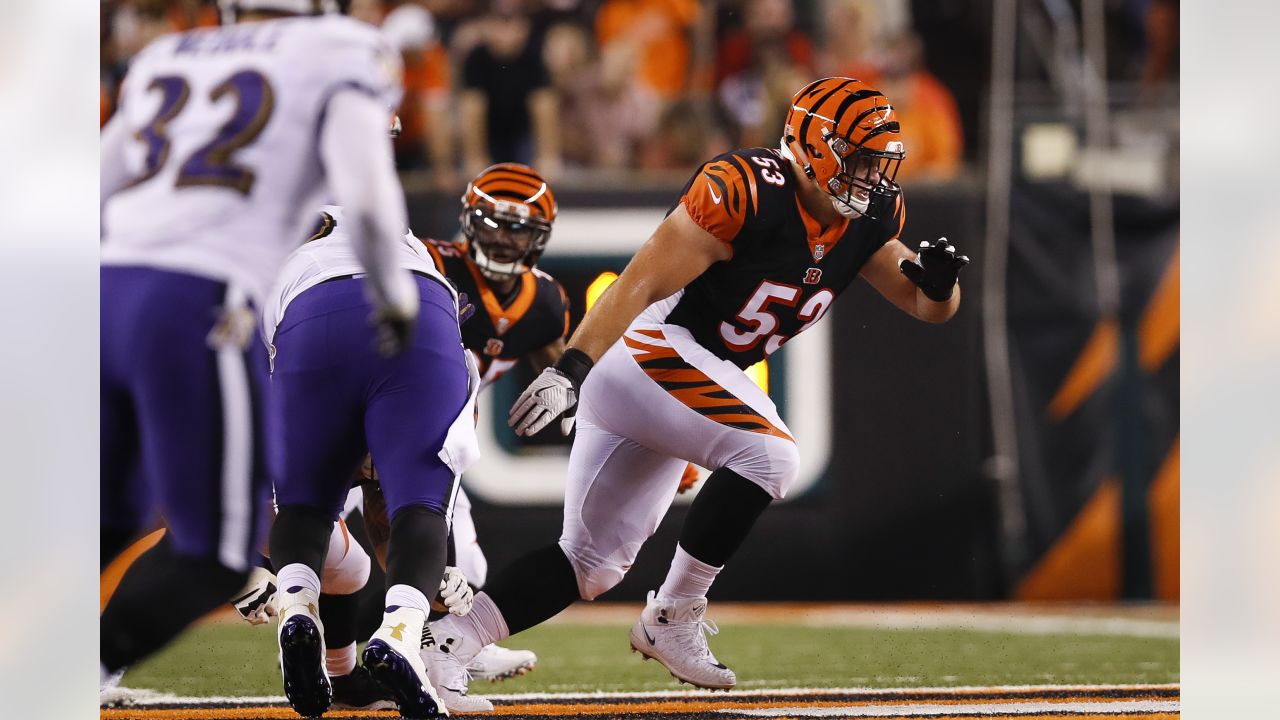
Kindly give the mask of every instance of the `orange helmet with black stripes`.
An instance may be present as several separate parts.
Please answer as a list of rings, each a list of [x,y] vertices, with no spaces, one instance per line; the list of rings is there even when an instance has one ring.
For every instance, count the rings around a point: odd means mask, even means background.
[[[487,168],[473,179],[462,196],[461,227],[467,242],[468,252],[484,275],[493,279],[507,279],[531,270],[545,249],[557,211],[554,195],[544,177],[534,169],[518,163],[500,163]]]
[[[845,77],[829,77],[810,83],[794,96],[786,120],[780,149],[784,156],[800,164],[806,174],[831,196],[834,207],[845,217],[878,217],[892,212],[900,189],[894,178],[905,155],[899,124],[891,106],[883,94],[858,80]]]

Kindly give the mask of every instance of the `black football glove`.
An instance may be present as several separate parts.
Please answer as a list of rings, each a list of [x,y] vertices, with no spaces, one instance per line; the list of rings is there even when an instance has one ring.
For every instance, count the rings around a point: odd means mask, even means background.
[[[955,254],[955,249],[944,237],[933,243],[926,241],[921,242],[916,260],[899,259],[899,270],[930,299],[936,302],[945,302],[951,298],[957,281],[960,269],[969,262],[969,257]]]
[[[399,354],[409,345],[413,333],[416,317],[412,316],[407,316],[389,307],[384,307],[376,310],[370,321],[376,332],[375,346],[379,354],[386,359]]]

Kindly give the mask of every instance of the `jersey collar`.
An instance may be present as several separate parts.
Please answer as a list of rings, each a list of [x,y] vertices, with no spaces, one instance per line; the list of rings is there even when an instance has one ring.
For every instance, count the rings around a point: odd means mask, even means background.
[[[802,204],[798,193],[795,193],[795,203],[806,232],[806,239],[812,256],[815,262],[820,262],[834,247],[844,234],[850,222],[850,218],[842,217],[840,221],[830,226],[823,232],[818,221],[811,217]]]
[[[537,282],[533,272],[524,272],[519,279],[519,287],[512,302],[504,307],[474,263],[470,262],[468,257],[466,264],[480,293],[481,299],[487,313],[490,317],[499,336],[502,335],[524,316],[532,304],[536,294]]]

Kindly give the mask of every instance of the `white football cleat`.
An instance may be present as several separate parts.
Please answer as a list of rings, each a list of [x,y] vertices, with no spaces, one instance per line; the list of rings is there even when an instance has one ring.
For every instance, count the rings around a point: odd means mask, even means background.
[[[496,644],[490,644],[482,649],[468,664],[466,668],[472,678],[494,682],[525,674],[536,668],[537,656],[532,651],[507,649]]]
[[[736,675],[713,656],[707,643],[706,634],[718,634],[718,627],[712,622],[704,620],[707,604],[707,598],[686,599],[667,602],[658,601],[654,592],[649,591],[646,606],[630,633],[631,648],[647,658],[657,660],[677,679],[701,688],[728,690],[736,685]]]
[[[490,701],[482,697],[469,695],[468,685],[471,675],[468,671],[468,666],[480,653],[483,649],[478,640],[466,636],[457,623],[451,623],[452,616],[447,616],[432,625],[424,636],[421,654],[431,680],[438,694],[450,711],[459,712],[490,712],[495,708]]]
[[[318,717],[328,709],[332,698],[332,687],[325,668],[325,648],[322,625],[318,615],[318,598],[312,590],[301,589],[297,592],[280,594],[279,622],[278,631],[279,655],[286,697],[295,711],[304,717]]]
[[[426,667],[420,654],[427,635],[424,630],[427,621],[424,613],[413,608],[399,607],[383,616],[383,621],[366,646],[362,656],[362,664],[376,680],[395,697],[401,717],[416,719],[448,716],[448,711],[429,679]]]

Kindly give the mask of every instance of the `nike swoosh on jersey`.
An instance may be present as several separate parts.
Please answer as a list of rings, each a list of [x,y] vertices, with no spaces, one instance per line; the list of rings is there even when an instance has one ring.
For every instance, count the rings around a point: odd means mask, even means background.
[[[721,196],[717,195],[710,181],[708,182],[709,191],[715,204],[721,204]]]

